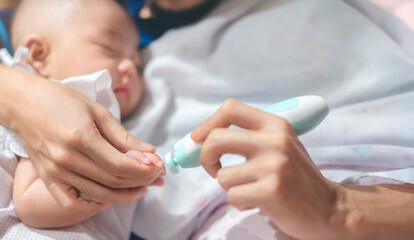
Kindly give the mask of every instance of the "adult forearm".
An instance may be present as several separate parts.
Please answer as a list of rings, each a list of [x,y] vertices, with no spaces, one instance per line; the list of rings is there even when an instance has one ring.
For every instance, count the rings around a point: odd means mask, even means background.
[[[38,80],[38,82],[45,81],[45,79],[30,73],[17,70],[10,68],[0,64],[0,124],[1,124],[9,128],[9,129],[16,130],[16,121],[22,113],[28,102],[34,101],[31,97],[30,92],[35,91],[39,91],[41,87],[33,82]],[[25,102],[24,97],[28,97]],[[27,86],[31,86],[30,88]]]
[[[339,230],[334,227],[337,231],[338,240],[342,235],[344,239],[365,239],[363,240],[373,239],[377,240],[382,239],[411,239],[414,235],[414,198],[414,185],[408,184],[402,185],[387,185],[365,186],[341,185],[338,195],[338,205],[336,215],[331,221],[339,226],[343,230]]]

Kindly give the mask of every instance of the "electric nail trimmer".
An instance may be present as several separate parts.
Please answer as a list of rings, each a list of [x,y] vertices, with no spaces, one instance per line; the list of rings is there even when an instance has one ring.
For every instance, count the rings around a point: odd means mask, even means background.
[[[311,130],[321,123],[323,119],[328,115],[329,109],[324,99],[320,96],[312,95],[308,95],[289,99],[260,109],[266,112],[274,114],[287,120],[291,125],[297,135],[301,135]],[[202,147],[202,143],[197,143],[192,140],[190,134],[187,135],[174,145],[174,152],[167,153],[164,158],[166,165],[174,175],[180,172],[179,167],[184,168],[191,168],[201,166],[199,159],[200,152]]]

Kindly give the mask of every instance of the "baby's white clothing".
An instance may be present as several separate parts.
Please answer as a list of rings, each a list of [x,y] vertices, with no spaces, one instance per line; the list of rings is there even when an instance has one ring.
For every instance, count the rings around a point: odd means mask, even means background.
[[[100,239],[104,240],[123,239],[129,239],[133,216],[134,209],[136,208],[136,203],[120,206],[112,206],[93,217],[75,225],[69,227],[53,230],[45,230],[32,228],[25,225],[19,220],[15,212],[12,200],[12,190],[14,174],[18,163],[16,156],[28,157],[24,148],[15,134],[0,125],[0,234],[0,238],[13,240],[20,239],[24,240],[29,239]],[[87,96],[108,108],[115,118],[120,119],[120,110],[115,96],[111,89],[111,76],[107,70],[103,70],[92,74],[65,79],[59,82],[70,86],[80,91]],[[20,47],[16,52],[13,59],[5,49],[0,50],[0,58],[3,63],[8,66],[35,73],[34,69],[25,63],[27,57],[28,49]]]

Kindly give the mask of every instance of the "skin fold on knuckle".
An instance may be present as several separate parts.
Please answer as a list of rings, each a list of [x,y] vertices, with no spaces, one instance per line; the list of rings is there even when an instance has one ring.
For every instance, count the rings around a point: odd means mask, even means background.
[[[228,191],[230,187],[231,187],[229,183],[229,179],[227,175],[223,169],[220,169],[217,173],[217,179],[221,187],[226,191]]]
[[[200,155],[200,161],[203,166],[208,167],[216,164],[215,157],[221,154],[218,151],[220,136],[218,132],[220,131],[219,129],[215,129],[208,137],[204,143]]]
[[[272,175],[273,176],[269,176],[264,180],[260,190],[257,192],[260,192],[262,197],[264,200],[281,202],[282,200],[286,198],[283,185],[280,176]]]
[[[210,118],[209,118],[200,125],[200,131],[197,138],[197,141],[202,142],[204,142],[206,139],[210,134],[211,130],[215,129],[212,123],[213,120]]]
[[[261,161],[260,166],[262,170],[262,172],[270,174],[270,175],[279,176],[285,175],[285,174],[288,170],[290,167],[290,163],[288,158],[283,155],[273,154],[267,154],[263,156],[263,161]]]
[[[79,191],[88,198],[96,202],[103,203],[108,203],[115,198],[116,194],[112,194],[111,196],[111,190],[107,189],[97,189],[99,188],[94,189],[84,184],[80,189],[79,187]]]
[[[267,149],[266,150],[279,152],[281,154],[287,155],[290,153],[292,146],[292,139],[290,135],[284,132],[278,132],[273,134],[269,133],[262,133],[261,136],[261,141],[263,144],[263,148]]]
[[[57,164],[53,162],[49,162],[48,161],[47,166],[44,172],[41,173],[43,174],[38,176],[44,176],[46,180],[50,178],[48,177],[55,179],[63,179],[66,173],[59,164]]]
[[[216,147],[221,144],[223,138],[227,133],[226,129],[222,128],[216,128],[211,131],[207,139],[206,138],[206,143],[208,144],[212,147]]]
[[[115,143],[116,147],[120,152],[125,153],[130,150],[134,147],[131,143],[137,143],[134,141],[135,139],[128,131],[123,128],[117,132],[116,136],[117,138]],[[99,132],[100,136],[102,136],[101,133],[102,132]],[[138,141],[137,141],[138,143],[140,142]]]
[[[103,124],[109,122],[113,118],[110,112],[107,108],[100,106],[95,106],[94,109],[94,113],[96,120],[97,121],[101,124]]]
[[[125,155],[119,152],[116,156],[115,160],[116,161],[112,160],[105,162],[103,166],[106,171],[110,174],[116,177],[128,177],[128,175],[134,167],[133,164],[134,162]]]
[[[104,183],[107,187],[114,188],[122,188],[126,186],[125,182],[125,178],[113,176],[111,174],[110,176],[105,178]]]
[[[222,110],[225,111],[230,111],[236,107],[241,104],[239,100],[232,98],[230,98],[226,100],[225,101],[222,106]]]
[[[279,122],[278,121],[278,126],[281,132],[286,132],[290,133],[291,127],[290,123],[285,119],[283,118],[278,118]]]
[[[68,146],[73,147],[81,146],[84,144],[88,143],[85,138],[88,134],[84,134],[90,129],[88,125],[82,124],[78,124],[80,125],[76,125],[68,127],[64,129],[62,129],[61,134],[61,138],[64,144]]]
[[[237,112],[236,110],[241,104],[242,103],[237,100],[232,98],[228,99],[227,99],[219,110],[220,115],[222,115],[224,120],[222,121],[226,121],[226,119],[235,119],[233,118],[237,117]],[[227,122],[224,122],[224,125],[228,126],[231,123]]]
[[[228,202],[237,209],[241,211],[245,209],[245,207],[240,200],[240,197],[238,193],[232,188],[230,188],[227,192],[227,194]]]
[[[34,163],[35,167],[35,168],[39,176],[45,184],[46,185],[50,184],[53,178],[53,176],[49,170],[51,163],[49,163],[45,160],[41,160],[43,161],[47,164],[43,165],[40,165],[38,168]]]

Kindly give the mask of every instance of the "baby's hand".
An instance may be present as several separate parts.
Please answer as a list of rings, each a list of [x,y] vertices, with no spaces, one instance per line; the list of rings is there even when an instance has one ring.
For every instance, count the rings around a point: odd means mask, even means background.
[[[152,164],[160,168],[164,168],[164,163],[160,158],[160,157],[155,154],[147,152],[142,152],[135,150],[131,150],[126,153],[127,156],[137,160],[141,163],[147,165],[148,165]],[[166,175],[166,171],[164,169],[164,171],[161,175],[161,177],[157,178],[154,182],[149,185],[151,186],[163,186],[165,182],[163,178],[162,177]]]
[[[145,153],[135,150],[131,150],[126,153],[127,156],[137,160],[141,163],[147,165],[153,164],[158,167],[161,168],[165,167],[164,166],[164,162],[160,159],[160,157],[155,154],[147,152],[143,152]]]

